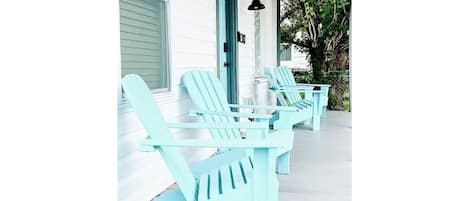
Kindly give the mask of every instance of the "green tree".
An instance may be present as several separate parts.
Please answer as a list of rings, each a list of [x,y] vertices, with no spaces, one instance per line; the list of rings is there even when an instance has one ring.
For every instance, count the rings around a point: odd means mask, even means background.
[[[307,79],[310,82],[326,82],[325,77],[325,72],[340,70],[348,67],[349,31],[350,6],[351,0],[281,0],[281,36],[282,48],[286,48],[292,44],[296,45],[301,52],[306,53],[308,62],[312,71],[312,78]]]

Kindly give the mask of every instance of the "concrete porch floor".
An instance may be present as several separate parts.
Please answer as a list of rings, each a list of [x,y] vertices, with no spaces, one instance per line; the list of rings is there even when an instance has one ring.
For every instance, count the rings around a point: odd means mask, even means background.
[[[280,188],[279,201],[351,201],[351,195],[351,113],[347,112],[333,111],[328,111],[327,116],[321,121],[321,131],[314,131],[302,126],[298,126],[294,128],[295,134],[294,148],[291,156],[291,167],[289,175],[283,175],[279,176]]]

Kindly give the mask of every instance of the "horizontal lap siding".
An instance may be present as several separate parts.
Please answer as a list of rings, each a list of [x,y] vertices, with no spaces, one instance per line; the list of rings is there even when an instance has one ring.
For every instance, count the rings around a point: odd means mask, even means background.
[[[180,84],[180,77],[184,72],[192,70],[208,70],[217,73],[217,47],[216,24],[216,0],[194,0],[190,1],[184,0],[171,0],[172,10],[176,10],[171,15],[171,20],[178,23],[173,23],[172,31],[172,35],[174,43],[172,45],[173,58],[172,62],[173,66],[179,70],[175,73],[174,83]]]
[[[252,1],[246,0],[238,0],[238,28],[240,32],[246,35],[246,44],[238,43],[239,53],[238,81],[239,85],[239,103],[247,104],[245,99],[248,98],[254,99],[254,87],[255,61],[255,12],[247,10],[247,8]]]
[[[169,0],[169,34],[171,49],[171,86],[169,92],[159,93],[155,95],[156,100],[155,104],[159,105],[166,121],[171,122],[187,121],[192,122],[198,119],[187,115],[189,111],[193,108],[190,99],[180,85],[180,78],[183,73],[190,70],[207,70],[217,73],[216,40],[216,13],[215,0]],[[118,188],[120,201],[130,201],[149,200],[164,190],[175,181],[167,169],[158,152],[147,153],[138,151],[138,144],[147,134],[130,107],[125,102],[119,106],[118,126]],[[160,44],[146,43],[142,39],[152,39],[148,35],[154,29],[150,28],[139,30],[139,38],[131,40],[122,40],[121,47],[123,54],[122,59],[125,64],[139,70],[148,69],[158,58],[151,58],[152,52],[161,50]],[[181,151],[189,163],[209,156],[216,150],[212,149],[183,149]],[[175,136],[179,138],[209,138],[210,134],[203,130],[190,130],[178,129],[173,131]],[[125,10],[126,14],[142,13],[150,16],[150,11],[139,4],[134,8]],[[121,26],[128,30],[136,31],[135,26],[142,23],[125,19],[121,21]],[[125,37],[134,36],[127,33],[121,34]],[[122,68],[122,74],[130,72]],[[153,76],[151,70],[144,72]],[[132,0],[123,0],[127,2]]]

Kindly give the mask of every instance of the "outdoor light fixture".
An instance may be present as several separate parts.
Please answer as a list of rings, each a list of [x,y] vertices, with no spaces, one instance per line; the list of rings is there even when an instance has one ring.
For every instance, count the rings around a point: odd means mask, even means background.
[[[248,10],[260,10],[265,8],[264,4],[261,3],[260,0],[253,0],[251,4],[250,6],[249,4]]]

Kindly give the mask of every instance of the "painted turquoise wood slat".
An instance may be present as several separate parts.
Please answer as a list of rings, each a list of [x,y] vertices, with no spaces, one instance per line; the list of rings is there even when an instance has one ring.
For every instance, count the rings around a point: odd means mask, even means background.
[[[253,174],[251,163],[247,158],[243,158],[240,162],[240,167],[242,167],[242,172],[244,176],[242,176],[246,179],[244,179],[245,183],[249,183],[248,178],[252,178],[251,177]]]
[[[323,110],[323,104],[324,98],[325,88],[320,90],[313,90],[314,87],[309,86],[307,87],[300,87],[296,86],[295,80],[289,69],[285,67],[277,67],[274,72],[269,68],[265,68],[264,71],[268,78],[270,83],[270,89],[276,94],[279,101],[281,105],[286,106],[294,106],[298,108],[298,118],[292,119],[293,124],[302,123],[311,126],[313,130],[320,130],[320,117]],[[302,90],[306,96],[303,99],[300,94],[300,93]]]
[[[227,193],[233,189],[234,189],[232,180],[231,175],[230,165],[226,165],[221,167],[220,170],[220,190],[222,194],[225,193]]]
[[[218,198],[221,194],[220,190],[219,177],[219,170],[217,169],[210,171],[210,176],[209,193],[209,199],[213,199],[214,200],[218,199]]]
[[[148,134],[148,137],[141,142],[140,147],[141,151],[159,151],[170,172],[176,181],[178,188],[165,192],[153,200],[156,201],[182,201],[186,200],[203,201],[235,201],[239,200],[278,201],[278,182],[276,177],[274,164],[276,159],[274,153],[285,146],[283,142],[272,139],[223,139],[201,140],[186,140],[176,139],[171,135],[170,128],[218,128],[225,126],[234,129],[261,130],[261,132],[267,130],[269,125],[265,123],[252,123],[250,127],[243,123],[225,123],[221,124],[211,123],[179,123],[169,124],[165,122],[150,90],[141,77],[130,73],[122,79],[122,86],[125,92],[125,96]],[[226,151],[210,158],[196,162],[192,167],[188,165],[180,151],[181,147],[207,147],[228,148]],[[239,178],[234,178],[242,174],[253,183],[240,182]],[[254,168],[250,162],[250,156],[246,154],[246,149],[252,150],[252,156],[255,163]],[[251,172],[245,175],[242,170]]]
[[[203,174],[205,175],[201,175],[199,179],[200,182],[199,187],[198,200],[200,201],[204,201],[208,200],[209,196],[209,176],[210,178],[209,174]]]
[[[232,179],[232,184],[234,187],[235,188],[241,185],[241,183],[246,183],[242,172],[240,167],[240,163],[238,162],[232,162],[230,165],[231,169]]]
[[[201,93],[192,93],[192,99],[198,107],[199,111],[209,111],[228,112],[232,112],[228,107],[224,107],[220,102],[220,98],[225,98],[226,101],[226,95],[222,97],[213,97],[218,94],[213,94],[213,89],[209,86],[207,86],[206,81],[196,82],[193,80],[202,80],[202,75],[199,73],[191,74],[192,79],[186,79],[186,84],[191,86]],[[217,139],[229,139],[233,137],[235,138],[240,135],[239,131],[234,129],[211,129],[212,136]],[[234,118],[232,117],[207,115],[203,115],[202,118],[207,122],[234,122]]]
[[[255,119],[259,122],[264,122],[273,121],[275,131],[271,132],[258,130],[254,131],[248,131],[245,138],[252,139],[265,138],[265,136],[273,139],[282,137],[284,141],[284,145],[289,148],[279,149],[283,152],[276,152],[277,156],[283,155],[291,150],[293,143],[293,135],[291,119],[295,119],[294,115],[298,109],[294,107],[288,107],[264,106],[256,105],[252,106],[246,105],[236,105],[228,104],[226,93],[224,92],[222,83],[216,77],[212,72],[206,71],[189,71],[182,75],[182,82],[183,86],[187,91],[193,102],[196,108],[194,113],[200,115],[206,122],[215,123],[234,123],[237,121],[232,117],[250,117]],[[277,113],[280,114],[270,118],[265,118],[269,115],[250,114],[234,113],[229,109],[233,107],[242,108],[261,108],[278,109]],[[237,129],[211,129],[213,138],[231,139],[232,138],[237,139],[242,138],[240,131]],[[289,160],[282,160],[277,166],[278,173],[287,174],[290,172],[283,170],[290,170],[284,166],[289,166]],[[276,135],[281,132],[284,135]],[[221,148],[220,152],[225,151]]]
[[[272,118],[272,115],[260,114],[247,113],[229,112],[220,112],[202,111],[192,111],[191,110],[190,115],[200,116],[201,115],[212,115],[217,116],[217,115],[222,116],[226,116],[239,117],[246,118],[265,119],[269,120],[268,119]]]
[[[329,89],[331,85],[327,84],[297,84],[291,71],[288,67],[285,67],[281,66],[276,68],[277,73],[278,73],[284,76],[278,76],[281,78],[277,81],[282,84],[280,85],[283,87],[292,86],[290,87],[295,87],[300,90],[319,88],[319,91],[321,91],[320,96],[319,104],[321,108],[320,113],[322,117],[325,117],[327,109],[328,101],[328,97]],[[305,99],[307,99],[306,96]]]

